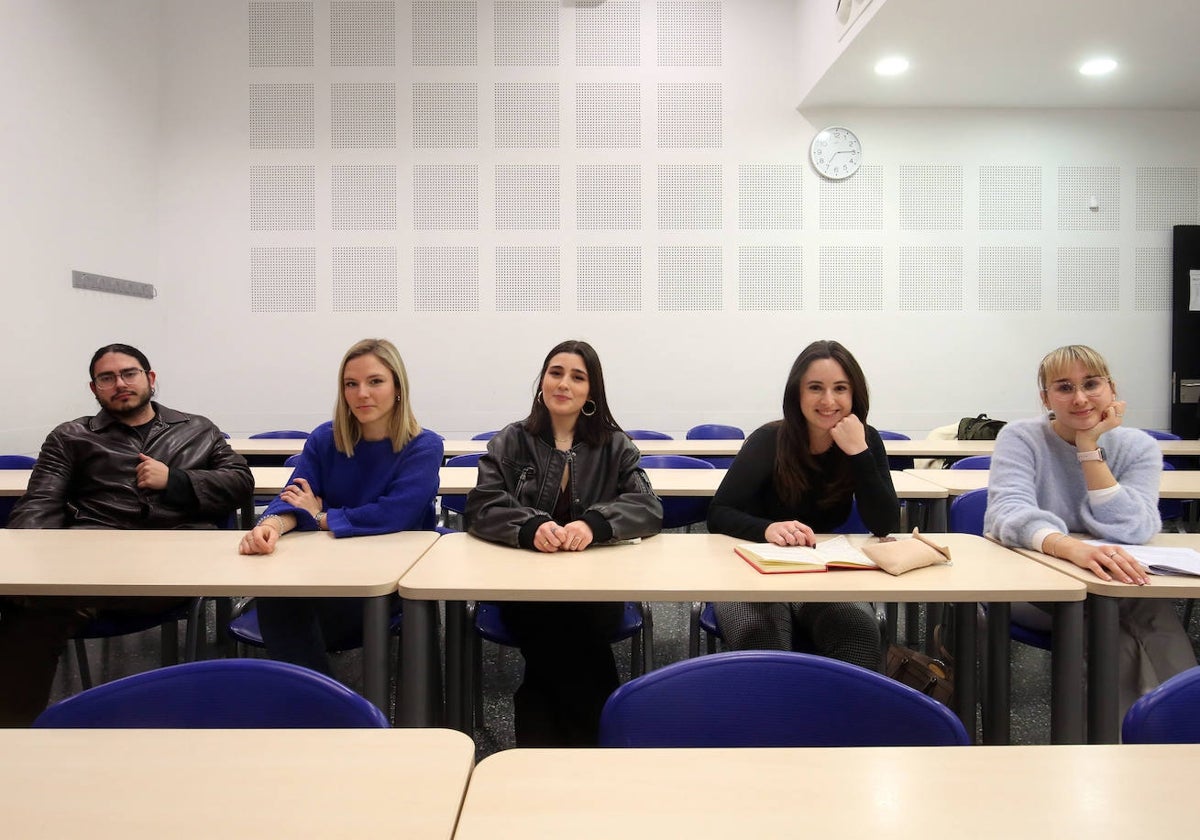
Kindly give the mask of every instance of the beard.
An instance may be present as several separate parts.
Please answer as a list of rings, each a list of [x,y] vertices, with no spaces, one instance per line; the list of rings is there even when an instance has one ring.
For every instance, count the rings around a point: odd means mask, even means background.
[[[134,391],[135,399],[131,401],[116,404],[118,397],[115,396],[108,400],[97,397],[97,403],[116,419],[123,420],[136,416],[140,412],[149,404],[153,395],[152,389],[148,388],[144,391]]]

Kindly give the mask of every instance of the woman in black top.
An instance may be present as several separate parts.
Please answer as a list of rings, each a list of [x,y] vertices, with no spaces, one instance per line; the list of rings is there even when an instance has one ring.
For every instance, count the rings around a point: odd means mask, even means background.
[[[783,419],[758,428],[746,441],[714,496],[708,518],[709,530],[752,542],[768,542],[780,545],[814,545],[814,534],[831,532],[848,518],[854,500],[863,523],[875,535],[885,535],[899,528],[899,504],[891,481],[887,454],[876,430],[865,424],[869,401],[866,379],[854,357],[835,340],[810,343],[794,362],[783,395]],[[878,670],[881,663],[881,641],[878,624],[869,605],[854,603],[716,603],[714,607],[725,642],[732,649],[805,650]]]

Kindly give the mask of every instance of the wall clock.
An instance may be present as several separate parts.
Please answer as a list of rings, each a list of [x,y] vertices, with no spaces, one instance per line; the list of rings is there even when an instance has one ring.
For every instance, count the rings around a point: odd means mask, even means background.
[[[810,157],[813,167],[823,177],[834,180],[841,180],[854,174],[861,164],[862,156],[861,142],[853,132],[846,128],[838,126],[824,128],[814,136],[810,146]]]

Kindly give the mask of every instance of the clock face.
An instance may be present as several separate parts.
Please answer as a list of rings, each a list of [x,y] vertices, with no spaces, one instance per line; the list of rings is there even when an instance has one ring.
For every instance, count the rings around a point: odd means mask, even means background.
[[[819,174],[827,178],[837,180],[844,179],[855,173],[861,164],[862,156],[861,143],[855,134],[848,129],[834,126],[823,129],[814,138],[810,147],[810,156],[813,166]]]

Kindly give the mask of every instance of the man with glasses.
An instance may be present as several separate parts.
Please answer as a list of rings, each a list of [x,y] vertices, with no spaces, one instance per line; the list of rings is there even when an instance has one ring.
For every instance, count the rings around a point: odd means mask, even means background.
[[[153,401],[156,376],[143,352],[126,344],[111,344],[96,350],[89,368],[90,388],[101,408],[98,413],[61,424],[44,441],[25,494],[12,511],[8,528],[154,529],[222,526],[253,492],[253,477],[244,459],[230,448],[221,432],[206,418],[177,411]],[[162,612],[175,602],[157,598],[105,598],[32,597],[0,600],[0,726],[28,723],[46,706],[59,655],[69,639],[102,610]]]

